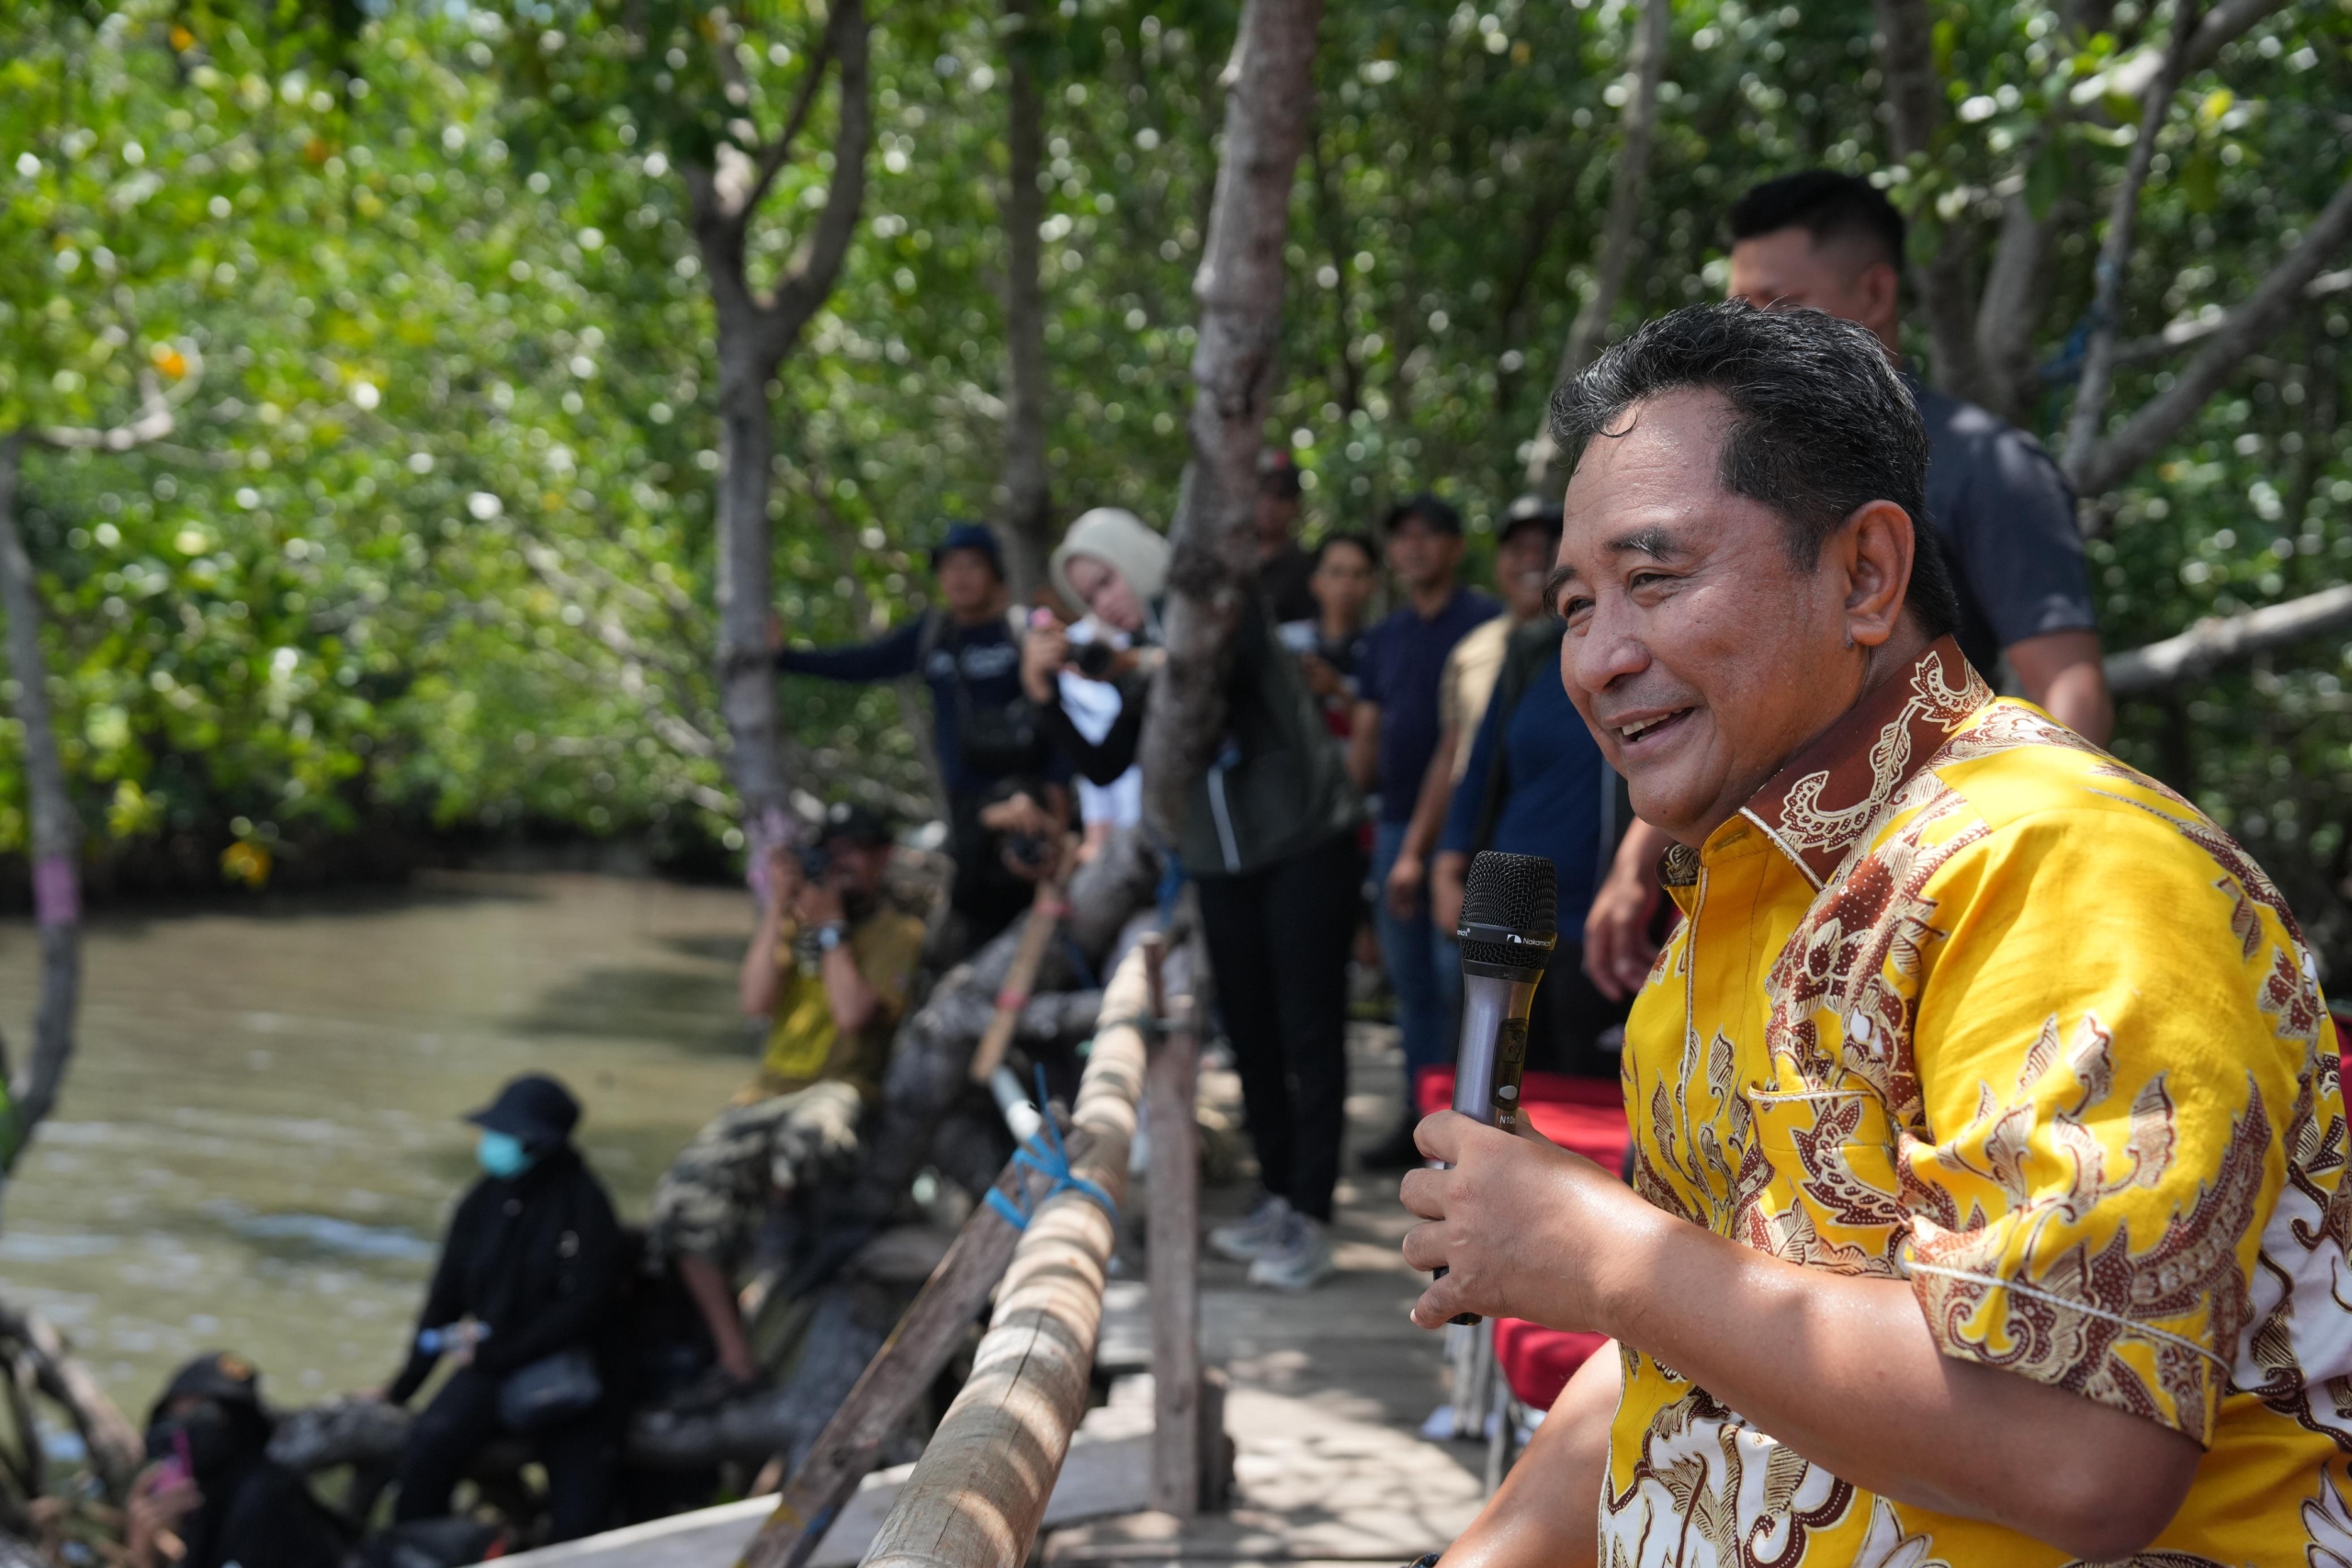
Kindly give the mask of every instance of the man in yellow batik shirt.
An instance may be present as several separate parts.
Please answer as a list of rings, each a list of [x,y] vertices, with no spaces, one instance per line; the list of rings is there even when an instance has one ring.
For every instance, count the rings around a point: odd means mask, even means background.
[[[762,919],[742,963],[738,987],[744,1013],[770,1021],[760,1072],[676,1158],[656,1184],[648,1239],[650,1255],[673,1260],[712,1335],[718,1363],[713,1375],[678,1402],[685,1407],[713,1404],[757,1386],[757,1372],[737,1308],[731,1275],[770,1202],[838,1169],[854,1156],[864,1109],[876,1095],[893,1037],[913,986],[925,934],[923,923],[886,901],[882,883],[893,848],[888,826],[863,807],[836,804],[827,814],[819,853],[807,872],[792,854],[774,849],[766,862]]]
[[[2352,1205],[2336,1043],[2294,918],[2259,867],[2197,809],[2021,702],[1996,699],[1957,650],[1947,569],[1917,534],[1926,441],[1910,398],[1868,333],[1821,315],[1725,306],[1683,310],[1641,329],[1555,400],[1563,449],[1576,456],[1553,602],[1566,622],[1562,679],[1647,819],[1672,836],[1664,876],[1683,914],[1628,1023],[1623,1076],[1635,1146],[1631,1189],[1572,1155],[1445,1113],[1420,1127],[1423,1149],[1453,1167],[1407,1177],[1409,1262],[1451,1269],[1415,1309],[1427,1327],[1465,1309],[1611,1334],[1620,1349],[1581,1369],[1446,1568],[1558,1568],[1562,1564],[2048,1568],[2075,1562],[2327,1568],[2352,1562]]]

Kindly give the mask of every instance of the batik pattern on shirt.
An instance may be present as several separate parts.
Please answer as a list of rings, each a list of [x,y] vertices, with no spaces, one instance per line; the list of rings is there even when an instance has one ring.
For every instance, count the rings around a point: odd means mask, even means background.
[[[2352,1279],[2346,1279],[2352,1211],[2335,1040],[2292,915],[2259,867],[2197,809],[2021,703],[1994,699],[1948,640],[1869,695],[1696,851],[1671,855],[1667,882],[1686,916],[1634,1010],[1623,1061],[1637,1191],[1663,1210],[1802,1266],[1909,1282],[1940,1351],[2066,1390],[2188,1435],[2208,1450],[2188,1500],[2144,1560],[2174,1568],[2352,1564]],[[1893,1503],[1809,1463],[1671,1368],[1629,1347],[1603,1506],[1603,1562],[1619,1565],[2057,1565],[2068,1557],[2002,1528]]]

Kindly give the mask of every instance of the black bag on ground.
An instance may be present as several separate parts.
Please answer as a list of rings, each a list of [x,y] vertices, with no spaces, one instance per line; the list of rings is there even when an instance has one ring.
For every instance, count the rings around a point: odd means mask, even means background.
[[[506,1427],[517,1433],[531,1434],[587,1413],[602,1401],[605,1390],[595,1359],[588,1348],[575,1346],[529,1363],[506,1377],[500,1385],[497,1398],[499,1417]]]

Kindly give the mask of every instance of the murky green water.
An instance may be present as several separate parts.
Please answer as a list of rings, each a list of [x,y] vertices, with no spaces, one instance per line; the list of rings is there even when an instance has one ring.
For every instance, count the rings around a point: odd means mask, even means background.
[[[752,1036],[733,1010],[734,972],[752,918],[741,894],[587,875],[437,875],[401,894],[256,901],[251,909],[96,919],[87,934],[80,1047],[57,1114],[42,1130],[0,1208],[0,1292],[35,1306],[62,1326],[135,1421],[173,1366],[203,1348],[234,1348],[260,1365],[266,1392],[280,1404],[384,1381],[397,1368],[448,1210],[472,1175],[471,1131],[455,1120],[517,1071],[544,1069],[567,1080],[587,1109],[580,1142],[627,1217],[642,1218],[653,1179],[669,1157],[751,1071]],[[0,925],[0,1021],[21,1051],[37,977],[29,927]]]

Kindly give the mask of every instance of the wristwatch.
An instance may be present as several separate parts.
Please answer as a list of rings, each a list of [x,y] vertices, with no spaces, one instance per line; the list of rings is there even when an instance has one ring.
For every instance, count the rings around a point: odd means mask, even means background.
[[[846,939],[847,934],[842,923],[837,921],[827,923],[820,927],[815,934],[820,953],[830,953],[841,945]]]

